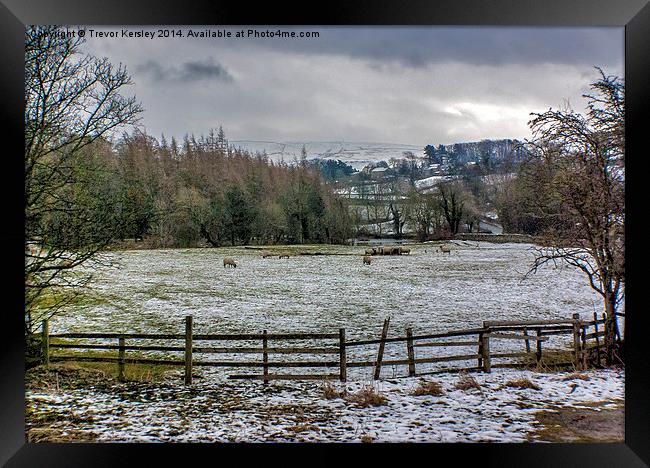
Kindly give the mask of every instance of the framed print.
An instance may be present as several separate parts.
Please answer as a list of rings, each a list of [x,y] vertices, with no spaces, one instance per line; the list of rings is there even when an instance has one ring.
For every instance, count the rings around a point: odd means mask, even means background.
[[[592,466],[643,466],[649,462],[647,390],[639,273],[643,160],[641,116],[647,106],[648,6],[642,1],[619,4],[587,0],[570,4],[483,2],[328,4],[307,13],[297,9],[198,2],[161,7],[154,2],[102,5],[96,2],[3,2],[3,111],[10,174],[21,170],[16,153],[24,152],[24,178],[9,176],[5,192],[10,271],[24,265],[24,276],[9,274],[4,284],[13,303],[6,316],[4,360],[2,461],[11,466],[113,464],[127,456],[241,456],[250,444],[263,457],[287,458],[294,449],[312,456],[328,446],[372,456],[386,449],[417,450],[424,456],[461,456],[500,466],[566,464]]]

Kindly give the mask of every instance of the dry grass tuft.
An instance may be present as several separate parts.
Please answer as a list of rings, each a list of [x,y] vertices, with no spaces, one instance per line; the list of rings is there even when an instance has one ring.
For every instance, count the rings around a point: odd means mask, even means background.
[[[518,359],[519,364],[536,372],[547,373],[554,373],[559,371],[576,370],[572,351],[564,351],[552,350],[552,352],[544,352],[540,361],[537,361],[533,355]]]
[[[325,398],[329,400],[337,398],[341,398],[345,396],[345,390],[341,391],[337,390],[335,386],[329,382],[322,383],[321,389]]]
[[[441,384],[437,382],[433,381],[420,381],[417,388],[411,394],[415,396],[426,395],[441,396],[445,394],[445,392]]]
[[[369,434],[365,434],[360,437],[360,441],[363,443],[371,443],[373,442],[373,438]]]
[[[346,401],[357,404],[362,407],[375,406],[381,406],[387,404],[388,398],[381,394],[372,386],[367,386],[355,393],[346,393],[344,397]]]
[[[455,385],[456,388],[462,390],[477,389],[482,393],[483,391],[480,385],[475,378],[470,375],[466,372],[461,372],[458,380]]]
[[[588,381],[591,379],[588,375],[577,372],[574,372],[562,378],[563,382],[564,381],[579,379],[584,381]]]
[[[319,427],[312,424],[297,424],[299,425],[289,426],[285,429],[291,432],[298,433],[308,431],[319,431]]]
[[[535,384],[526,378],[518,378],[520,379],[515,379],[507,381],[504,386],[514,388],[527,389],[540,390],[540,387]]]

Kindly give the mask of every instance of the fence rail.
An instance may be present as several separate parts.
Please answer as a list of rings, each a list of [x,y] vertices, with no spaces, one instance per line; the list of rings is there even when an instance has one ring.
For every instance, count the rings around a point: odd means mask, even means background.
[[[50,334],[48,321],[43,321],[42,344],[45,364],[58,361],[84,361],[118,363],[118,377],[123,380],[126,364],[142,364],[184,366],[185,383],[191,384],[193,367],[262,368],[262,374],[230,374],[227,378],[261,380],[266,384],[272,380],[347,380],[347,368],[374,367],[373,379],[380,379],[382,366],[407,366],[409,376],[433,374],[453,370],[465,370],[491,372],[491,368],[520,367],[522,362],[492,362],[514,358],[538,364],[554,356],[571,356],[563,362],[554,359],[554,365],[569,365],[579,369],[601,364],[606,333],[604,329],[605,317],[599,318],[595,313],[592,321],[582,321],[576,313],[571,319],[534,321],[484,321],[483,327],[437,333],[414,335],[410,328],[405,329],[405,336],[388,337],[389,319],[385,320],[379,339],[347,340],[344,327],[336,333],[268,333],[194,334],[192,316],[185,317],[185,333],[157,334],[135,333],[68,333]],[[375,359],[349,360],[347,350],[359,347],[370,347],[378,345]],[[543,348],[553,335],[571,336],[572,348],[562,351]],[[184,352],[183,358],[165,359],[133,356],[134,351]],[[491,343],[501,340],[523,342],[522,351],[491,351]],[[292,374],[281,372],[271,374],[269,369],[287,369],[291,368],[316,369],[338,368],[338,373],[316,373]],[[116,356],[90,356],[50,353],[56,351],[75,350],[91,350],[118,351]],[[209,360],[197,359],[197,355],[261,355],[261,359]],[[383,359],[387,343],[404,345],[404,358]],[[258,341],[262,345],[208,346],[196,344],[207,341],[238,342]],[[432,370],[422,369],[422,365],[458,362],[469,362],[465,367],[447,367]],[[295,361],[269,360],[269,355],[309,355],[314,357]],[[182,341],[184,345],[154,344],[133,344],[132,340]],[[70,339],[97,340],[116,340],[117,344],[64,342]],[[436,354],[446,346],[459,351],[450,355]],[[294,344],[304,340],[328,342],[324,344]],[[269,340],[277,343],[290,342],[291,346],[269,346]],[[337,359],[316,359],[320,355],[338,355]],[[429,351],[429,355],[416,357],[416,349],[423,353]]]

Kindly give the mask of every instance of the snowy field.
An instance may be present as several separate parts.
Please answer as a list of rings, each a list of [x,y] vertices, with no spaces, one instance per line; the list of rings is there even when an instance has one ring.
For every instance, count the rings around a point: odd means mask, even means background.
[[[297,255],[299,247],[294,247],[289,259],[261,258],[259,251],[248,249],[204,249],[133,251],[110,254],[122,264],[122,269],[96,270],[95,288],[100,296],[89,304],[72,308],[52,321],[51,333],[69,332],[184,333],[184,316],[193,315],[195,333],[258,333],[266,329],[270,333],[310,332],[337,333],[339,328],[345,328],[347,340],[374,339],[379,337],[384,319],[390,317],[389,336],[404,336],[406,327],[411,327],[415,335],[478,327],[486,320],[570,318],[574,312],[586,318],[602,308],[600,300],[579,272],[570,268],[540,270],[537,274],[523,278],[532,257],[530,244],[458,243],[450,255],[436,254],[434,245],[416,244],[408,256],[374,256],[370,267],[362,263],[363,246],[316,246],[309,248],[333,255]],[[372,358],[377,349],[373,347],[350,348],[348,359]],[[492,341],[493,352],[503,349],[523,350],[523,343],[512,340]],[[385,358],[405,358],[404,343],[387,344]],[[560,347],[570,343],[567,337],[551,337],[547,346]],[[350,369],[350,378],[369,376],[373,369]],[[226,255],[237,260],[238,268],[223,268],[223,259]],[[429,356],[430,348],[416,349],[416,358]],[[405,370],[386,368],[387,376],[400,375]],[[477,349],[452,349],[452,353],[466,354]],[[242,343],[242,347],[261,343]]]
[[[409,256],[373,257],[371,266],[362,265],[363,246],[311,246],[307,249],[330,255],[299,255],[305,246],[281,247],[292,254],[289,259],[261,258],[260,251],[238,248],[111,252],[122,268],[95,270],[97,297],[53,319],[51,333],[71,332],[182,333],[186,314],[194,317],[194,333],[322,332],[332,334],[345,327],[348,340],[379,338],[384,318],[391,317],[389,336],[403,336],[406,326],[419,334],[478,327],[486,320],[570,318],[576,312],[587,318],[603,306],[579,272],[572,268],[546,269],[524,279],[532,254],[530,245],[458,242],[450,256],[437,253],[433,244],[414,245]],[[174,371],[160,389],[153,391],[132,381],[110,391],[94,388],[27,394],[27,401],[40,411],[52,411],[73,415],[56,424],[72,424],[76,429],[89,431],[106,441],[357,441],[361,440],[392,441],[524,441],[535,427],[533,412],[546,407],[621,402],[624,394],[624,373],[618,370],[589,372],[590,380],[563,381],[564,375],[495,369],[492,374],[474,373],[483,391],[454,389],[459,374],[445,373],[430,377],[443,385],[446,394],[439,397],[410,395],[420,378],[404,378],[406,366],[384,366],[381,381],[372,383],[372,368],[348,368],[348,392],[371,384],[389,399],[385,406],[361,408],[340,398],[325,399],[320,382],[273,382],[266,389],[261,382],[227,380],[228,373],[260,373],[253,369],[195,368],[196,382],[189,388],[182,384],[182,370]],[[375,359],[375,346],[348,348],[348,360]],[[541,390],[504,388],[506,380],[524,376],[540,386]],[[523,343],[515,340],[491,341],[492,351],[523,350]],[[405,359],[404,343],[387,344],[384,359]],[[436,355],[477,352],[472,348],[435,348]],[[560,348],[569,346],[569,337],[553,337],[548,346]],[[225,255],[239,262],[236,269],[222,267]],[[416,358],[429,356],[432,348],[416,348]],[[232,355],[203,355],[201,359],[228,360]],[[429,371],[428,365],[418,364],[417,372]],[[239,346],[261,346],[253,342],[237,342]],[[272,355],[272,360],[291,359],[285,355]]]
[[[586,317],[602,309],[600,299],[579,271],[569,267],[558,269],[548,268],[523,279],[532,259],[531,246],[526,244],[459,243],[450,255],[436,254],[434,245],[414,245],[410,255],[374,257],[371,266],[362,265],[363,246],[314,246],[312,250],[339,255],[292,255],[289,259],[261,258],[259,249],[204,249],[127,251],[109,255],[121,264],[121,269],[97,269],[94,287],[101,298],[95,303],[70,309],[67,314],[56,317],[51,325],[53,331],[176,332],[182,329],[184,315],[194,315],[195,329],[207,332],[232,332],[268,330],[274,332],[297,330],[330,332],[345,326],[349,338],[375,336],[385,317],[390,316],[393,329],[413,328],[415,333],[481,326],[483,320],[570,318],[574,312]],[[223,268],[223,259],[226,255],[238,261],[238,269]]]

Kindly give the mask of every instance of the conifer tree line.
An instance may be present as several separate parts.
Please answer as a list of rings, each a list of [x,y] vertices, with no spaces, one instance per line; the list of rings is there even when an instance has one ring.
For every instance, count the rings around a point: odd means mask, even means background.
[[[302,160],[289,163],[272,161],[264,154],[254,154],[229,146],[222,128],[199,138],[186,136],[180,144],[173,138],[168,142],[164,136],[159,140],[139,132],[124,136],[114,145],[102,142],[92,147],[97,172],[105,172],[110,175],[105,182],[110,185],[110,204],[114,207],[116,239],[147,239],[150,247],[180,247],[240,245],[247,244],[342,243],[351,235],[352,226],[347,207],[325,183],[317,171]]]
[[[211,131],[207,137],[186,136],[179,146],[175,138],[158,140],[141,132],[123,135],[114,143],[100,137],[66,159],[66,181],[50,194],[49,204],[57,209],[38,211],[39,205],[31,207],[34,213],[28,227],[27,239],[38,239],[42,245],[55,245],[74,250],[82,250],[101,243],[106,247],[116,241],[132,239],[145,242],[151,248],[242,245],[247,244],[341,243],[351,236],[353,226],[346,204],[334,194],[315,168],[304,161],[274,162],[264,154],[254,154],[229,146],[221,127],[218,133]]]

